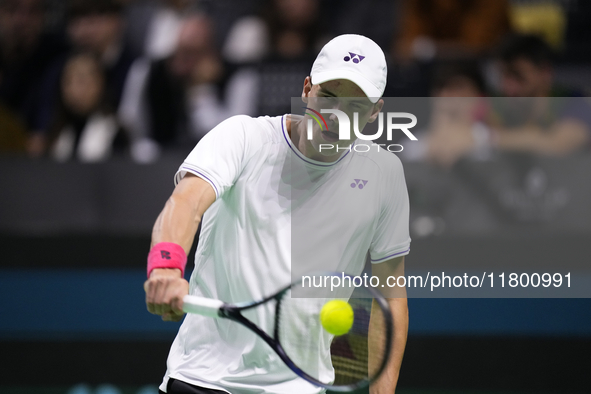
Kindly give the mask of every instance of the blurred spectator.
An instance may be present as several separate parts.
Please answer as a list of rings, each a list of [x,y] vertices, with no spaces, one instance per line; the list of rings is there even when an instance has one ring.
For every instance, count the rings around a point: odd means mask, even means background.
[[[553,80],[553,53],[547,43],[537,36],[527,35],[511,35],[503,43],[498,54],[501,77],[501,94],[513,99],[495,100],[496,119],[493,125],[495,129],[495,144],[498,149],[552,155],[563,155],[588,147],[591,129],[591,107],[585,98],[581,97],[580,92],[555,86]]]
[[[123,29],[122,10],[121,4],[115,0],[70,0],[67,29],[73,51],[85,51],[91,53],[100,60],[105,71],[105,81],[104,94],[106,102],[114,109],[118,107],[127,74],[134,59],[128,48],[124,46],[122,38]],[[63,56],[52,65],[46,74],[41,89],[41,96],[37,106],[37,116],[32,126],[35,136],[30,146],[30,153],[34,155],[42,152],[45,146],[45,138],[50,127],[60,87],[61,75],[67,56]]]
[[[317,52],[329,39],[324,34],[324,25],[321,21],[320,0],[265,0],[262,4],[259,16],[252,16],[239,19],[230,30],[222,51],[225,59],[231,63],[238,64],[258,63],[258,69],[260,77],[260,89],[258,113],[269,115],[280,115],[291,111],[290,97],[297,97],[301,95],[302,82],[308,75]]]
[[[238,114],[254,114],[256,106],[257,81],[256,72],[244,68],[235,72],[223,64],[214,46],[213,27],[211,22],[205,15],[189,15],[183,21],[178,35],[176,49],[170,57],[160,60],[140,59],[134,63],[126,85],[123,101],[119,112],[122,122],[131,131],[133,139],[132,154],[135,160],[143,163],[157,159],[161,147],[191,146],[216,125],[227,117]]]
[[[486,87],[479,65],[471,61],[442,65],[435,71],[432,94],[433,98],[429,127],[419,140],[405,146],[403,153],[408,159],[421,160],[426,160],[446,168],[453,166],[459,159],[467,155],[477,159],[485,159],[489,157],[488,131],[485,125],[485,120],[487,113]]]
[[[260,61],[268,57],[287,59],[295,59],[305,57],[315,52],[328,40],[322,36],[320,17],[320,4],[318,0],[268,0],[263,3],[261,16],[249,16],[238,20],[231,29],[224,45],[223,54],[225,59],[234,63],[247,63]]]
[[[70,17],[68,29],[75,50],[82,50],[91,52],[100,59],[105,69],[106,74],[108,99],[112,101],[113,106],[117,108],[122,92],[124,83],[130,66],[134,59],[122,39],[123,29],[122,6],[115,0],[71,0]]]
[[[35,109],[33,104],[36,100],[41,79],[46,68],[58,55],[66,50],[65,43],[60,38],[50,34],[44,30],[46,4],[44,0],[0,0],[0,72],[2,76],[0,80],[0,101],[6,106],[3,111],[12,111],[26,127],[31,125]]]
[[[432,96],[437,97],[477,97],[486,95],[487,89],[485,81],[478,63],[474,61],[465,61],[463,62],[456,62],[449,64],[444,63],[439,65],[434,74],[432,80]]]
[[[509,8],[507,0],[403,0],[402,5],[401,23],[393,51],[399,59],[406,62],[413,59],[424,60],[430,60],[436,57],[441,58],[462,58],[480,54],[494,47],[498,42],[510,29],[509,18]]]
[[[80,54],[70,57],[65,63],[60,83],[59,105],[55,114],[51,136],[51,156],[58,161],[65,161],[74,157],[83,162],[96,162],[104,160],[112,156],[114,149],[125,146],[125,135],[120,128],[113,110],[109,105],[106,99],[106,76],[102,64],[91,54]]]
[[[161,59],[170,56],[174,50],[183,14],[196,7],[197,0],[153,0],[151,1],[137,1],[130,5],[126,11],[126,18],[127,22],[126,31],[126,38],[130,48],[136,56],[152,59]]]
[[[572,95],[578,95],[573,91],[567,91],[566,89],[554,86],[553,81],[553,71],[554,53],[547,43],[538,36],[515,34],[506,37],[500,46],[497,55],[501,77],[501,95],[512,97],[542,97]]]

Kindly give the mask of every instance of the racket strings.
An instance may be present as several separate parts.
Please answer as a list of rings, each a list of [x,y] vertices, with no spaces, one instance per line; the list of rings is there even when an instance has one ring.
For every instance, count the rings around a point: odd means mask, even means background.
[[[350,299],[349,302],[354,311],[354,321],[353,326],[347,334],[334,339],[331,346],[332,361],[335,372],[335,378],[334,385],[352,385],[364,380],[369,380],[376,375],[386,355],[386,328],[381,309],[375,307],[372,315],[372,299]]]
[[[344,335],[334,337],[325,330],[320,322],[320,311],[329,298],[295,298],[289,292],[281,299],[276,318],[276,336],[286,354],[304,373],[326,385],[354,385],[370,379],[376,374],[385,356],[385,324],[379,308],[375,309],[372,317],[372,299],[350,299],[349,302],[354,311],[354,321],[351,330]]]
[[[289,291],[280,301],[277,318],[277,338],[288,357],[305,373],[315,379],[325,383],[330,382],[333,378],[330,356],[330,344],[332,336],[322,329],[320,322],[320,311],[325,301],[321,299],[311,298],[294,298]]]

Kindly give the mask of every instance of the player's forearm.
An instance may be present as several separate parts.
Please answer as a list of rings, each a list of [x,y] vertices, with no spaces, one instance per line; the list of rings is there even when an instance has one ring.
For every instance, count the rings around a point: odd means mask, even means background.
[[[408,329],[408,310],[406,298],[394,298],[388,300],[393,317],[394,323],[394,335],[392,349],[390,356],[389,362],[385,370],[376,383],[371,386],[370,394],[389,394],[394,393],[397,383],[400,369],[406,345]],[[370,322],[370,334],[371,336],[372,325]],[[379,315],[376,313],[372,313],[372,316]],[[374,301],[373,308],[377,308]]]
[[[184,250],[188,254],[191,247],[202,216],[198,213],[194,203],[184,197],[173,194],[167,202],[163,210],[158,217],[153,228],[151,246],[161,242],[171,242],[180,245]]]
[[[176,256],[174,261],[167,261],[175,264],[155,264],[161,267],[171,266],[176,268],[165,270],[160,270],[153,269],[153,273],[169,275],[179,275],[186,261],[186,256],[189,252],[204,213],[216,199],[216,195],[211,185],[202,179],[192,174],[186,174],[184,178],[180,181],[157,219],[153,228],[151,247],[154,252],[154,245],[164,242],[177,244],[177,252],[165,250],[166,253],[170,253]],[[184,257],[178,251],[181,247],[184,251]]]
[[[397,298],[395,299],[389,299],[390,308],[392,312],[394,320],[394,332],[393,351],[389,367],[390,370],[394,379],[394,387],[396,386],[401,366],[407,340],[409,319],[408,314],[407,298]]]
[[[173,194],[167,202],[161,214],[159,215],[153,228],[151,247],[161,242],[171,242],[180,245],[187,255],[188,254],[200,221],[200,216],[196,217],[191,203],[182,198]],[[150,278],[161,277],[179,277],[183,275],[181,269],[175,268],[154,268],[150,274]]]

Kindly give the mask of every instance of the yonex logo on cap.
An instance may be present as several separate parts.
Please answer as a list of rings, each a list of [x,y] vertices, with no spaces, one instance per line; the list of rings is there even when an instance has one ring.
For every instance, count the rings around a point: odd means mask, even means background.
[[[368,180],[354,179],[354,183],[351,183],[351,188],[355,188],[356,187],[360,189],[363,189],[368,182]]]
[[[345,56],[343,60],[346,62],[350,61],[351,60],[356,64],[362,61],[365,57],[366,56],[364,56],[350,52],[347,52],[350,54],[347,56]]]
[[[374,41],[364,36],[352,34],[346,34],[335,37],[324,46],[315,60],[310,74],[312,84],[317,85],[330,81],[340,79],[348,80],[359,86],[372,103],[376,103],[383,94],[386,86],[387,66],[384,52]]]

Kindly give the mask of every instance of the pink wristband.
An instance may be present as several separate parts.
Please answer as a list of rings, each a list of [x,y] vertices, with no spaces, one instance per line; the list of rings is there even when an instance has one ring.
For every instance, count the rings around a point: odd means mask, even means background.
[[[161,268],[173,268],[180,269],[181,273],[181,277],[183,277],[187,259],[186,253],[180,245],[169,242],[160,242],[153,247],[150,251],[148,257],[147,274],[149,279],[152,269]]]

